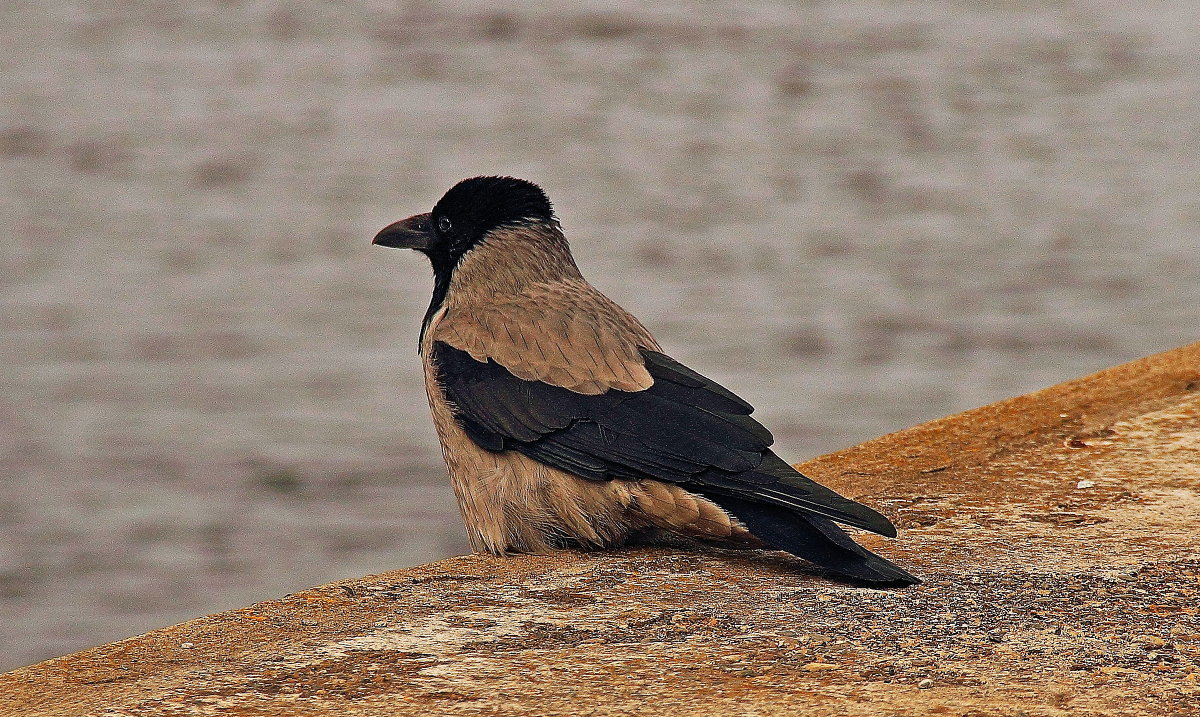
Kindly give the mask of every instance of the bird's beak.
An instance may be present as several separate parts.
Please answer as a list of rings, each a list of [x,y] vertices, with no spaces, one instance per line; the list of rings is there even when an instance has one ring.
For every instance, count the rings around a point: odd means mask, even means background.
[[[389,225],[377,233],[371,244],[387,247],[412,249],[420,251],[426,251],[430,245],[432,226],[430,213],[424,213],[407,218]]]

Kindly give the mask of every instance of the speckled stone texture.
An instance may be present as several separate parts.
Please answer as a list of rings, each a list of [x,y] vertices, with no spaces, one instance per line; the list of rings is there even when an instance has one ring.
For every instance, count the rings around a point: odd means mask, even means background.
[[[315,588],[0,675],[0,715],[320,715],[489,714],[524,715],[630,714],[1071,715],[1195,714],[1200,687],[1200,343],[1010,400],[908,429],[804,464],[804,471],[891,514],[903,531],[896,542],[861,535],[864,542],[923,576],[926,583],[906,590],[880,591],[844,586],[781,554],[692,553],[660,549],[499,559],[474,555]]]

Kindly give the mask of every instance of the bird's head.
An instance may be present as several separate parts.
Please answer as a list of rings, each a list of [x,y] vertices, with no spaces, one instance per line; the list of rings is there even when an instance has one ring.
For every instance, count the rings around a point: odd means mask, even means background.
[[[453,186],[436,204],[431,212],[413,216],[387,226],[374,237],[373,245],[418,250],[428,257],[434,270],[433,295],[422,326],[422,338],[436,313],[452,293],[461,299],[518,292],[525,286],[541,282],[581,278],[545,192],[533,183],[515,178],[491,176],[466,179]]]
[[[374,237],[373,244],[388,247],[414,249],[428,256],[436,272],[450,272],[465,254],[484,242],[490,234],[499,229],[536,226],[557,228],[557,221],[550,202],[544,191],[534,183],[510,177],[489,176],[466,179],[453,186],[436,204],[431,212],[413,216],[387,226]]]

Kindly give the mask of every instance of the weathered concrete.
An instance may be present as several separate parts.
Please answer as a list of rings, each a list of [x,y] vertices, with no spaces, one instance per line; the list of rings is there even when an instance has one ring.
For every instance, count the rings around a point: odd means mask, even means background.
[[[925,577],[925,585],[887,592],[839,586],[778,555],[699,554],[655,549],[503,559],[471,556],[325,586],[20,669],[0,677],[0,715],[632,714],[932,714],[1011,715],[1196,714],[1200,694],[1200,343],[891,435],[804,464],[803,470],[890,513],[903,530],[900,541],[862,540]]]

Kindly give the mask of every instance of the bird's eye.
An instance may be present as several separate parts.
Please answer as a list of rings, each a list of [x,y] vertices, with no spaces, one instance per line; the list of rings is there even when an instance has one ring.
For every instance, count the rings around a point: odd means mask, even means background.
[[[438,228],[440,232],[445,233],[450,231],[452,227],[452,222],[448,218],[443,216],[439,218],[438,223]]]

